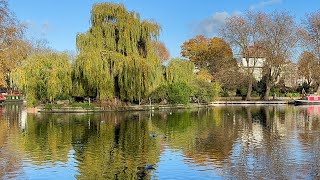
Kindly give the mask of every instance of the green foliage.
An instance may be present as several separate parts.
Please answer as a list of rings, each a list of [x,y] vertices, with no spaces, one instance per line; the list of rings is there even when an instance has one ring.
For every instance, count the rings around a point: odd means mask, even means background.
[[[238,90],[238,94],[243,97],[247,95],[247,87],[246,87],[244,85],[240,86],[240,88]]]
[[[214,82],[210,84],[210,93],[212,93],[213,97],[214,100],[217,96],[218,97],[222,90],[221,85],[221,84],[217,82]]]
[[[169,102],[173,104],[187,104],[190,100],[191,95],[192,97],[192,89],[189,84],[188,84],[185,82],[176,82],[169,85],[168,95],[169,101]]]
[[[206,81],[196,80],[192,83],[193,95],[199,102],[209,102],[213,100],[217,97],[218,97],[221,91],[222,91],[221,86],[220,84],[216,82],[210,83]]]
[[[291,93],[286,93],[285,96],[288,97],[300,97],[300,93],[296,92],[295,93],[289,92]]]
[[[152,43],[159,37],[160,26],[156,23],[143,20],[142,22],[138,13],[134,12],[130,12],[125,9],[124,5],[111,3],[96,3],[91,12],[91,28],[85,33],[77,34],[77,48],[79,51],[79,55],[75,62],[73,75],[75,95],[86,96],[96,96],[100,99],[109,99],[116,96],[123,100],[127,100],[131,101],[146,97],[146,95],[153,91],[163,81],[162,69],[160,61],[155,49]]]
[[[189,102],[191,97],[195,98],[201,102],[208,102],[212,100],[219,95],[221,90],[221,86],[218,82],[210,83],[211,76],[204,73],[203,72],[200,76],[196,76],[194,72],[194,64],[190,61],[178,59],[172,59],[166,69],[166,79],[168,85],[164,84],[151,93],[151,97],[153,101],[157,102],[161,102],[165,99],[169,100],[169,103],[176,104],[180,103],[185,104]]]
[[[52,101],[59,97],[66,97],[68,96],[72,86],[71,73],[71,66],[68,55],[66,53],[44,52],[43,53],[33,54],[28,57],[25,61],[23,61],[20,67],[15,69],[12,73],[12,78],[13,84],[17,86],[25,93],[28,104],[28,106],[33,106],[37,105],[39,101]]]
[[[191,61],[183,60],[177,58],[171,60],[167,68],[166,69],[166,78],[168,83],[183,82],[189,83],[195,78],[194,71],[195,68],[193,63]]]
[[[44,109],[51,110],[54,108],[60,109],[63,105],[59,104],[48,103],[46,104],[45,105]]]
[[[164,99],[168,99],[169,88],[170,87],[166,85],[162,85],[160,86],[151,93],[150,96],[153,102],[157,102],[158,103],[164,100]]]
[[[305,82],[297,88],[297,92],[302,93],[303,88],[305,92],[309,94],[313,93],[313,89],[315,89],[315,87],[313,87],[306,82]]]

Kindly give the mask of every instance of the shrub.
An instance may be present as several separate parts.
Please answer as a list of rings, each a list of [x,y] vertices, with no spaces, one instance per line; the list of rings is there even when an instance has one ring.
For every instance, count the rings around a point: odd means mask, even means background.
[[[168,91],[169,87],[166,85],[162,85],[160,86],[154,91],[150,94],[150,96],[153,102],[157,102],[158,103],[164,100],[164,99],[168,99],[168,93],[169,89]]]
[[[213,100],[217,97],[218,97],[222,89],[220,84],[216,82],[210,83],[206,81],[200,80],[195,80],[192,85],[193,93],[194,98],[195,98],[200,102],[209,102]]]
[[[170,103],[175,104],[187,104],[190,100],[191,95],[192,97],[192,90],[190,86],[185,82],[177,82],[169,85],[168,92],[168,99]]]
[[[286,93],[285,96],[288,97],[300,97],[300,93]]]

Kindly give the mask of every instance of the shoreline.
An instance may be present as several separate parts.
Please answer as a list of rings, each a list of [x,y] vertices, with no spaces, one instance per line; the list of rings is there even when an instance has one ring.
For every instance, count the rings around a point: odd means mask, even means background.
[[[166,105],[161,105],[157,104],[151,105],[133,105],[129,106],[109,107],[97,107],[91,108],[73,107],[69,106],[46,108],[43,107],[27,108],[28,113],[93,113],[114,112],[137,111],[149,111],[171,109],[185,109],[204,108],[221,106],[244,105],[242,106],[253,105],[287,105],[294,104],[294,101],[282,100],[264,101],[258,100],[260,101],[214,101],[209,103],[201,104],[194,103],[183,105],[185,104],[181,104],[173,105],[172,104]]]

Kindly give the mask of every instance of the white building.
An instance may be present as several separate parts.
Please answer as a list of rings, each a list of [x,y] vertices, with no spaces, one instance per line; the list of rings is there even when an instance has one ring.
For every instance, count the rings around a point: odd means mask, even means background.
[[[247,69],[248,68],[254,68],[253,73],[254,78],[258,81],[262,79],[263,74],[262,72],[264,64],[266,60],[265,58],[249,58],[249,59],[248,63],[246,59],[247,58],[241,57],[239,61],[238,59],[238,64],[245,72]]]

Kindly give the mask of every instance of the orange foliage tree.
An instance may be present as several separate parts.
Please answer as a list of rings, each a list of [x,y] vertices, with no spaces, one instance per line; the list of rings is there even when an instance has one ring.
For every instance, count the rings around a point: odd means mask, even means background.
[[[181,47],[182,49],[181,53],[183,57],[187,58],[191,61],[195,63],[196,67],[200,69],[206,69],[209,73],[214,74],[220,70],[229,66],[234,65],[232,49],[223,39],[215,37],[213,38],[207,38],[201,35],[199,35],[183,43]]]
[[[170,58],[170,53],[163,42],[158,41],[154,41],[153,44],[154,48],[155,46],[156,52],[157,54],[160,59],[161,62],[165,62],[169,60]]]

